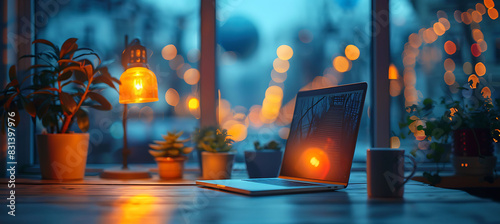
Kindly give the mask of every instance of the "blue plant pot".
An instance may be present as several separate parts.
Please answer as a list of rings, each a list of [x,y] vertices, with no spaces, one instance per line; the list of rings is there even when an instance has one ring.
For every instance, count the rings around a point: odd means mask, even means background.
[[[245,156],[245,160],[248,174],[250,178],[272,178],[278,176],[282,158],[282,151],[276,150],[262,150],[258,151],[244,151]]]

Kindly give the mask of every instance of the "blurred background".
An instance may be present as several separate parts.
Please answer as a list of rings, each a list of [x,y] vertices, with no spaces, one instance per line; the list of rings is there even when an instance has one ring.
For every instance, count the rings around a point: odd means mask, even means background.
[[[371,14],[371,0],[218,0],[216,8],[217,26],[217,46],[216,51],[219,124],[236,140],[234,147],[238,150],[237,161],[243,162],[243,151],[253,149],[253,142],[277,140],[285,144],[294,108],[295,96],[298,91],[358,82],[368,82],[369,90],[365,103],[354,161],[364,161],[371,142],[370,124],[372,71],[371,28],[377,25],[390,25],[391,66],[389,70],[391,104],[389,109],[391,113],[392,146],[410,150],[419,147],[416,134],[405,139],[398,138],[400,131],[398,124],[406,115],[405,107],[419,102],[428,97],[436,98],[458,91],[458,87],[466,84],[470,74],[481,74],[471,66],[480,61],[485,65],[481,83],[489,83],[490,95],[499,95],[495,92],[500,62],[500,25],[493,1],[390,0],[390,21],[383,21],[384,16]],[[148,49],[150,68],[158,78],[160,100],[154,103],[129,105],[128,133],[131,163],[154,163],[153,158],[147,152],[148,144],[170,131],[183,131],[186,138],[199,126],[199,107],[200,9],[200,0],[166,1],[142,0],[72,0],[57,4],[58,8],[48,7],[42,0],[35,3],[35,38],[47,39],[60,46],[68,37],[77,37],[82,47],[89,47],[98,52],[104,61],[108,61],[111,75],[119,79],[123,71],[119,61],[125,45],[124,36],[139,38]],[[120,163],[123,143],[122,116],[123,106],[118,103],[118,94],[110,89],[103,93],[113,105],[113,111],[91,111],[91,146],[87,163]],[[193,152],[191,162],[198,160]],[[379,24],[371,24],[373,16]],[[8,64],[15,62],[10,58]]]

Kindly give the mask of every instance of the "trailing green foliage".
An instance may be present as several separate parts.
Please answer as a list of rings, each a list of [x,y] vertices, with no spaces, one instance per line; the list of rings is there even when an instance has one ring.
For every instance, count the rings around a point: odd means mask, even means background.
[[[281,147],[280,143],[274,140],[271,140],[266,144],[262,146],[261,145],[259,141],[255,141],[254,144],[255,150],[269,149],[272,150],[280,150],[281,148]]]

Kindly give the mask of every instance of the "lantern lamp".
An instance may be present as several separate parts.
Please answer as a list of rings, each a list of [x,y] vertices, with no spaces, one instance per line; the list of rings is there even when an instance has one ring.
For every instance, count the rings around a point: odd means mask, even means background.
[[[158,101],[158,86],[156,76],[152,71],[148,69],[147,60],[146,48],[142,45],[138,39],[134,39],[129,45],[127,35],[125,38],[126,47],[122,54],[122,66],[126,69],[120,78],[121,84],[119,88],[119,103],[124,105],[123,118],[123,131],[124,129],[122,156],[122,168],[118,170],[106,170],[101,173],[101,178],[114,179],[137,179],[150,178],[150,173],[146,170],[137,170],[129,168],[128,163],[128,156],[130,153],[127,142],[127,118],[128,104],[137,103],[145,103]]]

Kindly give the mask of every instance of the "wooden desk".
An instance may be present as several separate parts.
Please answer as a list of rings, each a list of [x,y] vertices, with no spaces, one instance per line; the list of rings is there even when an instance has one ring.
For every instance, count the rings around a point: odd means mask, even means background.
[[[406,186],[405,199],[395,200],[386,200],[368,199],[366,191],[366,178],[364,172],[353,172],[350,183],[347,189],[335,192],[330,192],[251,197],[201,188],[188,183],[177,184],[173,183],[160,184],[154,179],[148,183],[110,184],[69,183],[63,184],[16,184],[16,217],[8,216],[5,197],[8,191],[4,178],[0,186],[1,204],[0,223],[144,223],[148,224],[157,223],[416,223],[420,224],[437,223],[500,223],[500,203],[472,196],[462,191],[432,187],[416,181],[410,181]],[[236,177],[245,175],[238,173]]]

